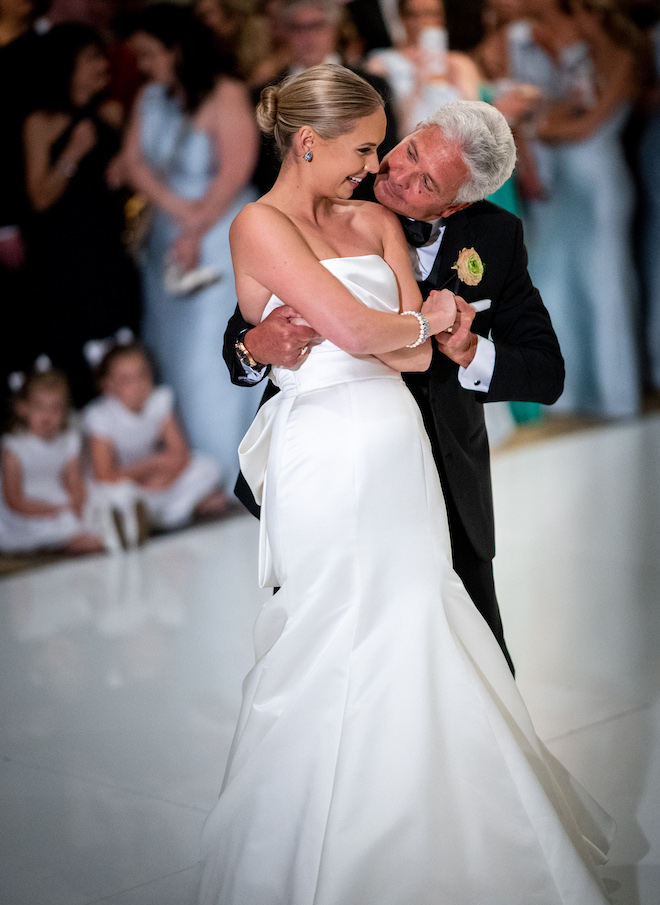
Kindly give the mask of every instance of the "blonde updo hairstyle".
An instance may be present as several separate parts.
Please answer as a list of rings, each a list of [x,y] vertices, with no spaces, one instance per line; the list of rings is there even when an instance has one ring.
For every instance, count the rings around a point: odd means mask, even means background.
[[[291,76],[278,85],[269,86],[262,90],[256,112],[258,125],[264,133],[273,135],[281,159],[285,158],[292,146],[295,135],[304,126],[310,126],[323,140],[332,140],[352,131],[357,120],[374,113],[384,108],[383,99],[373,87],[358,75],[342,66],[331,64],[323,64],[306,69],[297,75]]]

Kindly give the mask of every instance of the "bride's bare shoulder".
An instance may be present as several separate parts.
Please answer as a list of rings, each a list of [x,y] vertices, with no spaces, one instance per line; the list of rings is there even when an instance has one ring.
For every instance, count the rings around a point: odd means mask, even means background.
[[[230,246],[235,269],[237,265],[250,271],[258,278],[273,268],[278,269],[288,261],[296,261],[300,267],[305,261],[318,264],[317,259],[297,225],[280,209],[262,198],[245,206],[232,223],[229,234]]]
[[[280,210],[262,198],[257,201],[246,204],[234,219],[230,228],[233,233],[238,234],[245,230],[263,223],[266,224],[272,221],[291,223],[290,219]]]
[[[397,215],[379,203],[368,201],[355,201],[354,206],[355,225],[361,232],[378,237],[385,245],[389,237],[401,234],[401,226]]]
[[[258,201],[247,204],[234,219],[230,228],[229,237],[232,248],[240,247],[243,243],[248,242],[252,245],[267,242],[269,237],[280,237],[288,235],[292,237],[299,234],[299,232],[289,217],[276,207],[260,198]]]
[[[361,220],[374,226],[378,226],[387,227],[393,223],[398,223],[398,218],[394,213],[376,201],[354,201],[352,204],[356,216]]]

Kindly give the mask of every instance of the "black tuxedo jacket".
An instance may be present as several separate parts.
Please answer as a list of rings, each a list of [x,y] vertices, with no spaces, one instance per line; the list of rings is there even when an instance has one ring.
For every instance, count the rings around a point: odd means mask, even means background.
[[[475,248],[484,263],[484,277],[477,287],[462,285],[455,291],[469,302],[490,300],[490,305],[477,313],[472,330],[493,340],[496,351],[494,372],[487,394],[463,388],[458,379],[458,367],[435,347],[429,371],[404,376],[420,407],[431,442],[448,508],[451,530],[453,518],[459,518],[474,552],[482,560],[491,560],[495,552],[493,508],[488,439],[485,425],[483,403],[491,401],[533,401],[551,405],[563,390],[564,366],[558,342],[548,313],[527,272],[527,258],[520,219],[485,200],[449,217],[434,270],[435,278],[420,285],[425,296],[431,289],[447,285],[454,291],[453,266],[462,248]],[[225,334],[224,357],[234,383],[245,385],[250,382],[234,351],[234,341],[249,327],[236,309]],[[253,512],[255,507],[245,497],[246,487],[237,486],[237,493]]]
[[[436,349],[429,369],[426,373],[403,375],[420,407],[431,442],[446,499],[451,500],[476,553],[482,559],[492,559],[495,549],[493,509],[488,439],[485,425],[483,403],[493,401],[531,401],[552,405],[563,391],[564,365],[558,342],[547,311],[527,272],[527,256],[520,219],[484,200],[450,216],[433,271],[436,279],[421,285],[424,296],[433,288],[447,285],[454,291],[452,266],[463,248],[474,248],[484,263],[483,278],[478,286],[470,287],[462,283],[455,291],[468,302],[491,302],[475,315],[472,330],[482,336],[491,338],[495,345],[495,365],[488,393],[464,389],[458,381],[458,366]]]

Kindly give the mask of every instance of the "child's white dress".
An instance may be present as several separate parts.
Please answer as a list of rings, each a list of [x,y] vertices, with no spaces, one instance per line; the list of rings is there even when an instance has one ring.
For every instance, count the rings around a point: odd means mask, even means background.
[[[44,440],[28,432],[10,433],[2,437],[2,448],[10,451],[18,458],[22,471],[24,495],[29,499],[55,505],[68,505],[70,501],[62,479],[62,469],[80,454],[81,438],[75,430],[66,430],[52,440]],[[20,552],[41,549],[55,549],[66,545],[75,535],[92,530],[91,515],[87,510],[82,519],[69,510],[53,516],[24,515],[11,511],[0,494],[0,549],[5,552]]]
[[[164,422],[173,411],[173,393],[169,387],[161,386],[153,390],[140,413],[133,412],[115,397],[104,395],[90,403],[84,410],[84,424],[87,435],[109,440],[113,444],[120,467],[128,467],[156,452],[161,441]],[[129,533],[132,527],[130,510],[138,500],[143,500],[156,527],[173,528],[186,523],[192,516],[195,506],[217,486],[221,476],[219,466],[210,456],[192,452],[189,464],[178,478],[167,489],[160,491],[147,490],[128,480],[113,482],[94,482],[96,489],[108,503],[124,513]]]

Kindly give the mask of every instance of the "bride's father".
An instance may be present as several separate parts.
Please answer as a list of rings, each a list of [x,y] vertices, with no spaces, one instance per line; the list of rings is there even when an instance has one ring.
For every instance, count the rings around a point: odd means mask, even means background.
[[[375,199],[400,215],[411,246],[411,259],[423,294],[445,286],[457,293],[458,318],[450,332],[436,336],[432,365],[426,373],[406,375],[406,380],[421,409],[431,441],[447,505],[454,566],[474,602],[490,626],[509,661],[493,582],[494,526],[488,439],[485,425],[483,402],[509,400],[554,403],[563,390],[564,367],[559,345],[547,311],[529,277],[520,219],[483,199],[509,178],[515,161],[515,146],[505,118],[493,107],[480,102],[460,101],[446,105],[386,155],[374,182]],[[244,323],[237,310],[227,329],[224,353],[234,384],[251,385],[264,377],[269,364],[291,367],[299,362],[314,334],[309,328],[291,323],[292,309],[279,308],[256,328]],[[454,270],[463,249],[475,251],[472,268]],[[255,512],[247,487],[239,481],[236,494]]]

